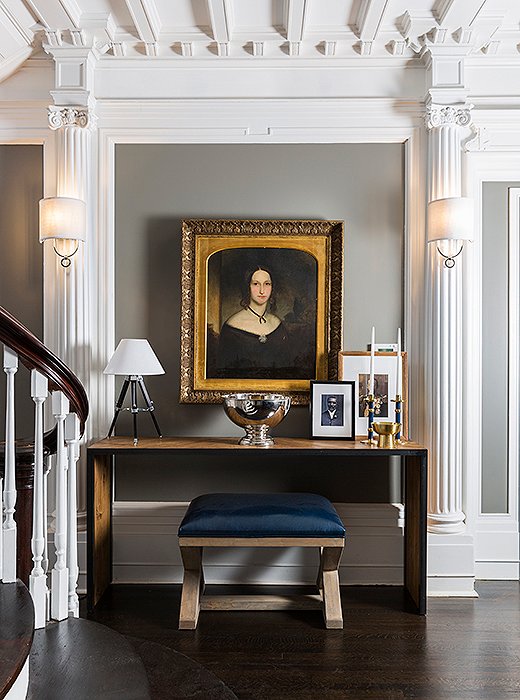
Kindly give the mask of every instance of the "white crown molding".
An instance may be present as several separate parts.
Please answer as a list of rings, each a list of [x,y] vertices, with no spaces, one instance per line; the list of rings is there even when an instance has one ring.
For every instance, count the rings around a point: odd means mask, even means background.
[[[355,99],[273,99],[255,100],[228,99],[124,100],[99,100],[96,109],[99,130],[111,138],[135,143],[144,138],[148,142],[175,142],[208,140],[218,142],[224,140],[250,142],[293,142],[302,139],[309,142],[330,142],[334,140],[356,142],[405,142],[424,119],[424,105],[419,101],[399,101],[381,98]],[[192,125],[197,119],[197,129]]]
[[[51,136],[48,126],[47,115],[48,100],[21,101],[13,102],[0,100],[0,140],[6,143],[11,142],[41,143]]]

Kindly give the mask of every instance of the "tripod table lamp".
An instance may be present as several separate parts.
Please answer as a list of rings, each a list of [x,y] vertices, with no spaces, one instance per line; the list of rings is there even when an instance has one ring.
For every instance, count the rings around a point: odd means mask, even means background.
[[[107,437],[111,437],[115,428],[118,416],[122,410],[131,411],[133,418],[133,435],[134,445],[138,444],[137,425],[137,417],[139,412],[149,412],[159,437],[163,437],[154,413],[154,406],[144,383],[143,376],[164,374],[164,370],[149,343],[146,339],[122,339],[104,370],[104,374],[126,376],[116,403],[115,413]],[[123,403],[129,387],[131,391],[131,407],[123,409]],[[147,408],[139,408],[137,395],[139,387]]]

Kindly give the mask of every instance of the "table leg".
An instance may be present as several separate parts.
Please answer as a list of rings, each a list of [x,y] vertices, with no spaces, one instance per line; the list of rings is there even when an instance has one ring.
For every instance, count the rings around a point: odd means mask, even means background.
[[[404,575],[405,599],[406,607],[421,615],[426,614],[426,566],[427,544],[426,532],[427,492],[427,457],[411,455],[405,457],[405,532]]]
[[[112,534],[111,530],[112,508],[112,455],[95,455],[89,454],[87,466],[87,608],[89,612],[93,610],[112,580]]]

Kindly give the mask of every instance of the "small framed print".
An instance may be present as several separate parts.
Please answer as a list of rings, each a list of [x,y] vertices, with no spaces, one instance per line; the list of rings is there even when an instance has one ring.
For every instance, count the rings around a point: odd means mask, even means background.
[[[329,438],[355,440],[355,381],[310,381],[311,438]]]
[[[370,368],[370,352],[354,352],[340,351],[339,356],[339,379],[355,381],[355,436],[366,436],[368,428],[368,414],[365,399]],[[397,352],[376,352],[374,360],[374,379],[375,411],[374,420],[393,421],[395,414],[395,405],[394,400],[397,388]],[[402,434],[404,438],[408,438],[408,410],[407,398],[408,388],[407,353],[402,351]]]

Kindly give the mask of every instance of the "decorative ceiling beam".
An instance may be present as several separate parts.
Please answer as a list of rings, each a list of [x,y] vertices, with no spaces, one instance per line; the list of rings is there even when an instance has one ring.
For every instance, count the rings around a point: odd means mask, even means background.
[[[158,39],[161,28],[161,24],[159,14],[154,0],[124,0],[129,11],[140,39],[146,44],[154,44]]]
[[[456,29],[460,27],[469,27],[479,15],[487,3],[487,0],[436,0],[432,12],[439,25]]]
[[[359,39],[370,42],[374,40],[380,27],[386,8],[388,4],[388,0],[361,0],[356,18],[354,24],[354,30]]]
[[[207,0],[213,37],[217,44],[224,44],[229,42],[231,34],[231,13],[227,0]]]
[[[54,30],[73,29],[80,29],[80,24],[81,12],[75,0],[35,0],[26,0],[27,5],[33,10],[38,19],[46,29]]]
[[[285,19],[286,33],[286,37],[289,42],[300,42],[303,38],[305,15],[307,4],[307,0],[287,0],[285,6],[286,14]]]
[[[35,19],[28,10],[24,7],[15,3],[7,2],[2,2],[0,5],[0,27],[10,38],[8,43],[1,41],[2,53],[4,57],[10,53],[9,48],[9,43],[14,42],[16,49],[32,43],[34,37],[33,28],[35,23]]]

